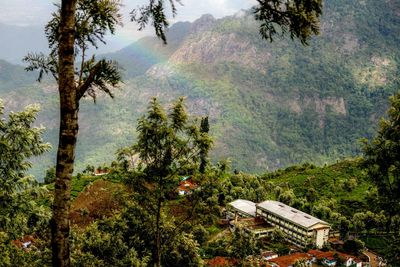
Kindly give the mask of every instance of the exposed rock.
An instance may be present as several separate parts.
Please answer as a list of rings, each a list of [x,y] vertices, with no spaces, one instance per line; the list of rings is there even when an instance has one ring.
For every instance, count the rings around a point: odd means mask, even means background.
[[[397,68],[396,63],[389,59],[384,57],[374,56],[370,60],[366,65],[361,67],[354,70],[354,74],[355,80],[362,84],[367,85],[372,88],[386,85],[388,80],[388,76],[394,75]]]
[[[210,14],[206,14],[204,15],[203,15],[198,19],[194,21],[190,29],[191,33],[195,33],[209,30],[210,29],[214,26],[216,21],[218,21]]]
[[[235,33],[223,34],[223,35],[211,32],[201,34],[201,36],[194,36],[188,40],[174,53],[170,59],[171,64],[182,63],[193,63],[191,62],[206,64],[212,64],[220,62],[234,62],[253,69],[260,69],[265,62],[269,59],[271,55],[268,51],[262,50],[258,48],[248,40],[243,40],[243,38],[239,38]]]
[[[302,108],[301,110],[300,104],[298,99],[291,99],[288,101],[289,109],[298,114],[302,113]]]
[[[339,115],[345,116],[347,115],[347,111],[345,101],[343,97],[329,97],[321,99],[322,98],[316,97],[310,98],[308,97],[303,100],[303,107],[310,107],[314,109],[318,114],[319,112],[319,125],[322,129],[325,125],[325,120],[326,108],[329,106],[330,109],[334,112]]]

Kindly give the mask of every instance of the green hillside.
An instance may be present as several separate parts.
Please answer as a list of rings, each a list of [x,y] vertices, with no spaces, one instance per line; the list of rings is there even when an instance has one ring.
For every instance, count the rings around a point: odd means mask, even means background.
[[[81,170],[88,164],[99,164],[113,160],[115,150],[132,142],[135,138],[136,119],[144,112],[146,103],[155,95],[165,102],[182,95],[187,96],[187,104],[190,112],[200,116],[210,116],[211,132],[215,137],[215,147],[212,153],[213,160],[230,158],[234,168],[259,173],[307,161],[319,164],[330,163],[347,156],[356,155],[360,152],[358,138],[373,136],[379,118],[383,116],[388,104],[387,98],[399,89],[400,6],[396,1],[377,2],[372,0],[354,1],[326,1],[320,36],[314,38],[307,47],[291,40],[277,39],[272,43],[261,40],[255,23],[248,14],[243,13],[217,20],[208,15],[192,23],[181,23],[170,28],[170,46],[163,47],[156,39],[146,38],[114,54],[105,55],[120,61],[125,70],[125,81],[113,100],[100,96],[95,106],[89,99],[82,104],[80,110],[80,132],[76,156],[77,170]],[[11,78],[0,86],[0,97],[5,99],[5,106],[10,110],[18,110],[28,103],[39,102],[42,106],[39,122],[47,128],[46,139],[56,147],[58,120],[56,85],[47,83],[30,85],[13,83],[21,79]],[[54,148],[52,153],[37,161],[34,172],[41,178],[44,168],[54,164]],[[22,70],[13,70],[7,77],[20,77]]]
[[[309,199],[311,196],[310,191],[313,191],[312,196],[316,206],[322,203],[332,201],[332,210],[339,212],[347,217],[351,218],[355,212],[373,210],[376,206],[367,204],[368,199],[375,190],[375,187],[360,166],[360,160],[356,159],[346,159],[334,164],[322,167],[318,167],[308,164],[291,166],[284,170],[279,170],[273,173],[267,174],[262,176],[264,179],[284,188],[287,184],[292,189],[296,197]]]
[[[148,71],[149,76],[158,81],[149,86],[149,90],[159,87],[161,92],[169,91],[188,96],[189,105],[196,113],[210,115],[217,141],[214,156],[218,158],[230,157],[237,168],[251,171],[280,168],[292,163],[310,161],[320,164],[359,153],[358,138],[371,137],[378,120],[383,114],[387,106],[387,97],[399,89],[398,70],[399,23],[392,23],[399,20],[397,6],[393,1],[378,5],[373,1],[350,3],[343,1],[331,1],[326,3],[321,35],[315,38],[308,47],[286,40],[277,40],[273,43],[266,43],[260,39],[255,23],[250,16],[235,16],[216,21],[212,28],[199,34],[189,36],[166,64],[158,65]],[[142,80],[138,80],[136,84],[143,86]]]

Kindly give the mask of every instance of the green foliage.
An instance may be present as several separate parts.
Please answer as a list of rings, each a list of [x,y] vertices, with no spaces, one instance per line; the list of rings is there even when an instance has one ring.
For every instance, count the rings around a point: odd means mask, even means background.
[[[385,251],[386,248],[390,246],[390,238],[383,236],[377,236],[375,237],[371,236],[366,236],[364,237],[360,237],[360,238],[365,244],[365,246],[373,251],[377,252],[378,254],[383,255]]]
[[[139,25],[139,30],[143,30],[147,24],[151,23],[154,28],[156,36],[162,40],[166,45],[167,41],[165,32],[167,31],[169,24],[165,11],[166,5],[164,0],[158,0],[156,1],[150,1],[150,3],[142,6],[135,9],[131,12],[131,20],[137,22]],[[177,11],[176,8],[176,3],[181,4],[179,0],[171,0],[167,2],[169,2],[172,13],[174,17]]]
[[[295,261],[293,265],[293,267],[306,267],[310,265],[307,262],[309,261],[306,259],[299,259]]]
[[[173,220],[170,226],[171,235],[165,235],[162,229],[165,221],[164,209],[165,203],[171,193],[173,193],[182,175],[193,175],[197,173],[200,165],[201,159],[207,156],[208,151],[211,147],[212,141],[207,132],[201,131],[197,121],[190,121],[185,109],[183,98],[176,101],[167,114],[155,97],[149,104],[148,112],[139,120],[137,129],[138,133],[138,142],[130,148],[121,150],[117,153],[124,170],[128,170],[127,165],[124,159],[129,158],[137,152],[140,162],[137,168],[132,171],[127,182],[137,192],[141,192],[137,199],[144,203],[143,207],[152,215],[151,221],[153,229],[151,234],[152,240],[152,261],[157,265],[164,261],[168,261],[171,257],[177,260],[186,262],[190,259],[197,261],[195,255],[199,252],[194,251],[192,256],[185,256],[168,254],[164,254],[165,246],[175,238],[180,238],[183,243],[192,242],[192,237],[178,234],[183,224],[190,216],[175,224]],[[160,258],[168,255],[168,260]],[[188,262],[190,266],[194,263]]]
[[[250,175],[242,173],[230,174],[220,179],[218,184],[214,187],[223,197],[220,204],[223,205],[235,199],[246,199],[256,202],[272,199],[282,201],[298,209],[331,223],[333,231],[338,231],[344,240],[348,237],[350,231],[361,237],[364,234],[371,236],[389,231],[394,234],[398,233],[399,225],[398,217],[390,218],[384,213],[376,202],[376,189],[363,170],[360,159],[348,159],[332,165],[323,167],[317,167],[311,164],[298,165],[289,167],[284,170],[280,170],[260,176]],[[357,181],[357,185],[350,193],[345,185],[348,180]],[[280,240],[278,231],[278,237],[275,241]]]
[[[73,262],[77,266],[152,266],[151,256],[155,246],[153,237],[155,230],[151,214],[136,202],[128,201],[122,212],[109,219],[100,220],[90,226],[83,231],[76,229],[73,243],[72,254]],[[191,234],[183,232],[179,232],[175,234],[175,226],[173,220],[163,214],[162,227],[161,225],[163,235],[172,237],[164,246],[162,257],[162,266],[200,266],[201,262],[199,246]]]
[[[113,97],[113,93],[109,89],[116,87],[121,80],[121,76],[119,72],[119,68],[116,62],[104,59],[96,61],[95,56],[88,58],[87,51],[90,47],[98,48],[98,42],[105,43],[105,35],[109,32],[114,33],[117,25],[121,25],[121,16],[119,13],[120,1],[111,1],[105,0],[99,1],[79,0],[75,17],[75,52],[76,56],[80,55],[80,68],[76,70],[75,75],[77,83],[77,96],[78,100],[83,96],[89,96],[96,100],[96,90],[101,91]],[[26,70],[30,71],[39,70],[38,82],[42,80],[44,74],[51,75],[58,82],[58,66],[59,68],[58,58],[60,14],[61,10],[59,5],[57,5],[57,12],[52,13],[52,18],[45,27],[45,33],[48,40],[50,51],[49,55],[33,53],[28,54],[23,60],[28,63]]]
[[[279,34],[283,35],[289,31],[291,39],[298,38],[304,45],[313,34],[318,34],[319,30],[319,18],[322,13],[322,0],[316,0],[311,1],[297,0],[293,2],[284,0],[265,1],[259,0],[257,5],[252,10],[256,19],[260,22],[259,29],[261,36],[266,39],[272,41],[274,35]],[[150,1],[150,3],[134,9],[131,13],[131,20],[139,23],[139,30],[143,30],[149,22],[154,27],[156,36],[167,43],[166,34],[169,24],[165,11],[166,5],[164,0]],[[177,3],[182,4],[177,0],[170,0],[169,3],[172,11],[172,15],[175,16],[177,11],[176,6]],[[276,29],[280,29],[280,32]]]
[[[142,267],[147,266],[148,259],[145,255],[141,260],[134,248],[128,246],[124,237],[125,232],[127,227],[125,223],[119,216],[102,222],[92,224],[82,233],[79,232],[75,233],[73,246],[72,261],[75,266],[129,266]]]
[[[75,170],[81,171],[89,164],[94,165],[113,160],[114,154],[109,152],[136,142],[136,133],[132,127],[152,96],[158,95],[161,102],[184,95],[191,113],[201,116],[208,116],[212,134],[215,138],[215,147],[209,154],[213,162],[230,157],[234,169],[255,173],[260,173],[306,162],[312,162],[318,166],[361,153],[360,137],[372,138],[375,133],[376,123],[388,107],[388,97],[398,90],[399,80],[397,76],[399,32],[397,8],[393,1],[379,3],[371,0],[365,1],[365,5],[357,2],[338,0],[333,2],[325,2],[322,24],[326,25],[319,36],[310,40],[308,48],[285,39],[266,45],[265,41],[260,40],[257,23],[252,16],[230,17],[215,21],[211,29],[193,34],[189,31],[192,24],[179,23],[174,30],[170,29],[169,46],[163,47],[157,39],[147,38],[108,57],[129,62],[122,67],[137,74],[114,93],[117,102],[98,96],[96,105],[91,105],[90,101],[82,101],[80,106],[81,118],[81,133],[77,148]],[[195,60],[174,63],[167,79],[159,79],[151,75],[144,75],[155,64],[165,63],[174,52],[186,52],[191,43],[201,43],[203,48],[212,45],[207,36],[221,40],[232,33],[235,38],[231,41],[238,45],[246,44],[256,49],[259,60],[252,58],[251,53],[240,58],[239,62],[232,62],[221,56],[206,65]],[[40,120],[48,130],[44,138],[56,146],[58,135],[58,116],[56,95],[50,89],[53,85],[45,84],[40,87],[36,85],[20,88],[11,85],[1,91],[3,98],[12,99],[13,109],[18,110],[25,101],[40,102],[43,108]],[[43,177],[45,168],[54,164],[51,159],[55,157],[54,149],[51,154],[45,157],[35,165],[36,176]],[[150,59],[134,60],[138,55],[145,56]],[[344,106],[340,110],[342,98]],[[171,42],[177,37],[177,43]],[[183,37],[177,32],[184,32]],[[151,51],[144,49],[150,47]]]
[[[285,238],[285,234],[278,228],[275,228],[273,232],[272,231],[271,240],[274,242],[279,243],[284,242]]]
[[[378,217],[374,217],[366,214],[366,227],[368,231],[374,224],[386,225],[387,232],[394,225],[390,223],[395,221],[392,219],[400,213],[400,94],[398,93],[390,98],[391,105],[388,111],[388,119],[382,119],[380,125],[377,136],[370,142],[364,139],[364,146],[365,160],[364,164],[373,182],[377,187],[378,193],[379,206],[383,209],[388,216],[387,220],[383,213]],[[385,254],[390,255],[388,259],[400,259],[398,242],[387,248]],[[396,225],[394,228],[395,235],[399,235]],[[393,263],[398,261],[393,260]]]
[[[346,240],[343,246],[344,251],[349,254],[352,255],[357,255],[361,254],[362,251],[365,247],[365,243],[358,239],[354,239],[352,240]]]
[[[178,176],[192,174],[199,166],[201,156],[207,155],[208,151],[211,147],[212,141],[207,132],[202,132],[196,122],[190,122],[184,106],[183,97],[173,105],[168,115],[156,99],[152,100],[148,109],[148,113],[139,120],[137,129],[139,134],[137,143],[133,147],[133,151],[138,153],[141,163],[139,170],[145,175],[148,182],[157,184],[156,195],[163,194],[171,190],[171,184],[175,187]],[[161,195],[162,199],[166,196]]]
[[[77,197],[79,193],[83,192],[84,188],[91,184],[95,181],[105,177],[90,175],[80,175],[79,179],[78,176],[72,178],[71,195],[72,198],[76,198]]]
[[[400,259],[400,242],[398,237],[394,237],[388,240],[390,245],[387,246],[384,252],[385,259],[387,259],[389,266],[396,266],[398,263]]]
[[[26,234],[33,233],[45,226],[50,217],[49,210],[44,207],[39,205],[36,200],[47,192],[46,188],[40,187],[34,177],[26,174],[31,166],[30,158],[42,154],[50,149],[50,145],[43,142],[42,137],[44,130],[43,128],[32,127],[40,107],[36,105],[29,106],[23,111],[9,114],[8,120],[2,117],[4,108],[2,101],[0,99],[0,199],[0,259],[4,266],[17,266],[21,262],[19,257],[26,258],[21,251],[12,245],[10,241],[22,238]]]
[[[305,0],[288,1],[284,0],[271,0],[273,1],[258,0],[259,5],[253,8],[256,20],[261,21],[260,30],[261,36],[266,39],[272,41],[274,36],[278,34],[284,35],[288,31],[292,39],[296,37],[304,44],[306,44],[311,35],[319,33],[319,18],[322,13],[322,0],[315,0],[311,1]]]
[[[219,239],[209,243],[205,246],[203,251],[205,259],[206,258],[212,258],[216,256],[223,256],[227,257],[230,256],[230,251],[227,249],[229,245],[228,241],[224,239]]]
[[[231,244],[232,257],[237,257],[243,260],[244,259],[249,255],[253,255],[257,253],[257,242],[253,234],[246,232],[244,229],[238,228],[234,232]]]
[[[400,95],[398,92],[396,95],[390,98],[391,105],[388,111],[388,119],[381,119],[380,126],[377,136],[370,142],[364,141],[365,165],[368,169],[368,174],[376,185],[378,189],[379,198],[381,202],[381,207],[391,216],[395,215],[400,213]]]
[[[55,166],[52,167],[46,170],[46,173],[44,179],[44,184],[49,184],[54,182],[56,177],[56,170]]]

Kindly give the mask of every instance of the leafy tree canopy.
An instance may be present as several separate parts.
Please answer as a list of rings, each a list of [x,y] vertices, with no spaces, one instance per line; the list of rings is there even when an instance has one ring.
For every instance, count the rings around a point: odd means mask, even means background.
[[[88,49],[91,47],[97,48],[99,42],[105,44],[105,35],[109,32],[114,33],[117,25],[121,25],[121,16],[119,9],[121,5],[120,1],[113,1],[103,0],[99,1],[83,0],[77,1],[77,9],[75,19],[74,52],[80,62],[80,68],[76,69],[75,74],[77,86],[77,96],[78,100],[83,96],[89,96],[96,100],[96,89],[100,90],[113,97],[110,87],[116,87],[121,80],[118,66],[116,62],[104,59],[96,60],[97,57],[88,55]],[[59,62],[58,50],[60,39],[59,27],[60,25],[60,5],[56,4],[58,10],[52,14],[52,19],[46,24],[45,31],[50,50],[50,54],[46,55],[42,53],[30,53],[23,60],[29,63],[27,71],[39,70],[38,82],[42,80],[44,74],[51,74],[58,82]]]
[[[140,119],[138,123],[138,142],[130,149],[139,155],[140,163],[137,169],[140,174],[135,176],[136,180],[132,182],[137,187],[141,187],[142,191],[142,200],[147,208],[153,216],[154,238],[155,249],[153,252],[153,258],[156,265],[160,266],[162,251],[167,241],[170,242],[176,235],[178,227],[182,223],[177,223],[176,229],[167,238],[163,233],[162,225],[163,217],[163,204],[178,184],[179,177],[183,175],[192,175],[198,173],[200,166],[205,169],[204,160],[212,143],[205,126],[205,119],[200,123],[196,121],[191,121],[186,111],[183,97],[175,102],[167,113],[155,97],[150,103],[147,114]],[[120,152],[127,154],[127,150],[125,149]]]
[[[373,181],[377,185],[379,196],[383,206],[381,207],[391,215],[399,214],[400,210],[400,95],[399,93],[390,98],[391,105],[388,111],[388,118],[381,120],[377,136],[370,142],[364,140],[365,165],[368,169],[368,172]]]
[[[0,245],[0,260],[11,265],[15,264],[17,252],[11,241],[21,238],[25,234],[34,232],[39,227],[50,218],[49,210],[35,202],[35,199],[48,191],[44,188],[40,188],[34,177],[27,174],[27,172],[31,166],[29,158],[40,155],[49,150],[51,146],[43,141],[42,136],[44,129],[32,126],[39,110],[39,106],[35,105],[28,106],[26,109],[20,112],[10,113],[8,120],[2,117],[4,113],[4,108],[2,100],[0,98]]]
[[[253,7],[253,12],[256,20],[260,22],[259,32],[263,38],[272,41],[275,36],[284,35],[288,33],[292,39],[298,38],[302,44],[307,44],[307,40],[314,34],[319,34],[319,20],[322,13],[322,0],[257,0],[258,4]],[[144,29],[149,22],[154,27],[156,35],[166,43],[167,42],[165,32],[169,26],[169,22],[165,13],[166,2],[170,4],[173,16],[177,13],[176,5],[181,4],[181,0],[151,0],[148,4],[138,7],[131,12],[131,20],[139,23],[139,30]]]

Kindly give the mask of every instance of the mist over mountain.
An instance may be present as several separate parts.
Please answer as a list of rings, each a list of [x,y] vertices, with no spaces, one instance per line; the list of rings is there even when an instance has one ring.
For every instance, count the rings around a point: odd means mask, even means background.
[[[134,141],[137,118],[143,114],[150,99],[157,95],[165,104],[179,96],[186,96],[189,111],[199,116],[209,116],[212,134],[215,138],[215,146],[211,156],[213,160],[230,158],[234,168],[255,172],[260,172],[301,162],[310,161],[321,164],[360,153],[358,138],[373,136],[377,122],[387,108],[388,97],[399,89],[400,4],[396,1],[352,1],[337,0],[326,2],[320,36],[315,37],[306,47],[289,39],[277,39],[270,43],[260,38],[255,22],[249,13],[242,11],[233,16],[217,19],[208,14],[193,23],[181,22],[172,25],[168,33],[168,45],[163,45],[157,38],[146,37],[121,50],[103,56],[117,60],[124,69],[125,81],[113,100],[101,96],[95,105],[89,98],[80,108],[80,129],[76,160],[78,171],[88,164],[99,164],[113,160],[115,150]],[[1,62],[1,79],[0,96],[9,110],[21,109],[25,104],[38,102],[43,105],[39,120],[47,129],[46,138],[57,147],[58,111],[56,85],[52,83],[36,84],[33,76],[30,83],[17,84],[27,79],[22,69]],[[51,153],[38,160],[37,169],[54,165],[54,149]],[[11,55],[7,58],[6,44],[0,44],[0,57],[14,62]]]
[[[48,47],[44,32],[44,28],[37,26],[20,26],[1,24],[0,22],[0,35],[2,39],[0,43],[0,59],[3,59],[15,64],[22,64],[22,58],[29,52],[46,52]]]

